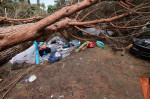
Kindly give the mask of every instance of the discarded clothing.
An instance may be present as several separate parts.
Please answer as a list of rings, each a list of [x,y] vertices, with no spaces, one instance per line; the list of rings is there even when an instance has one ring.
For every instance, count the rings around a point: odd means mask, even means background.
[[[20,53],[13,57],[10,61],[10,63],[15,64],[19,64],[25,62],[31,64],[35,64],[36,62],[36,55],[37,57],[36,51],[37,51],[36,49],[37,47],[39,52],[38,57],[38,59],[39,63],[50,60],[53,62],[58,61],[54,59],[57,57],[53,57],[52,59],[53,52],[57,51],[57,52],[61,53],[61,57],[60,59],[64,58],[69,55],[70,55],[70,52],[76,47],[78,46],[76,45],[80,43],[76,40],[73,40],[73,41],[69,43],[64,39],[62,39],[58,37],[55,37],[51,39],[47,44],[45,42],[41,42],[38,44],[38,48],[37,46],[37,43],[35,47],[35,44],[34,44],[29,48],[26,50]],[[51,55],[51,59],[50,56],[50,55]],[[48,54],[50,53],[52,54]],[[65,46],[67,47],[64,47]]]
[[[49,62],[53,63],[57,62],[62,59],[62,54],[60,52],[56,51],[52,52],[48,59]]]
[[[47,47],[45,49],[41,50],[39,50],[39,53],[42,58],[43,55],[47,55],[51,53],[51,49]]]
[[[63,58],[64,58],[70,55],[70,52],[74,50],[75,47],[68,47],[70,48],[66,48],[61,51],[62,57]]]
[[[67,41],[58,37],[54,37],[54,38],[50,40],[47,44],[47,47],[51,48],[51,50],[53,49],[53,50],[57,50],[58,51],[62,54],[62,58],[64,58],[68,56],[69,54],[70,56],[70,52],[73,51],[74,48],[80,45],[80,42],[76,40],[73,40],[68,43]],[[52,52],[53,52],[52,50],[51,53]]]
[[[80,46],[80,42],[77,41],[77,40],[73,40],[69,42],[70,47],[72,46],[76,46],[79,47]]]
[[[47,44],[47,47],[55,49],[55,50],[60,49],[62,48],[63,44],[67,43],[66,42],[66,40],[60,38],[56,36],[57,37],[52,38]]]

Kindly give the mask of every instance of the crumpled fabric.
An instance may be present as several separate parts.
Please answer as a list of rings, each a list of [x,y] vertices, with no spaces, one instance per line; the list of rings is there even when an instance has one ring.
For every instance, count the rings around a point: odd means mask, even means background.
[[[51,48],[51,52],[55,51],[55,50],[59,51],[62,55],[62,58],[64,58],[68,56],[69,54],[70,56],[70,52],[77,46],[73,46],[66,48],[62,48],[63,43],[64,44],[67,44],[67,41],[64,39],[62,39],[56,36],[57,37],[52,38],[47,44],[45,43],[40,44],[37,46],[41,47],[45,46]],[[25,62],[31,64],[35,64],[36,60],[36,59],[35,55],[36,57],[35,46],[34,44],[26,50],[20,53],[13,57],[10,61],[11,64],[19,64]],[[48,59],[50,55],[50,54],[46,55],[43,55],[42,58],[39,54],[39,61],[40,63],[46,61],[48,61]]]
[[[62,46],[62,45],[66,43],[66,40],[62,39],[57,36],[53,38],[47,43],[47,47],[51,48],[56,50],[61,48]]]
[[[32,45],[31,47],[24,51],[20,53],[13,57],[10,61],[11,64],[19,64],[24,62],[32,64],[36,63],[35,62],[35,54],[36,56],[35,49],[35,45]]]
[[[74,50],[75,47],[70,47],[68,48],[67,48],[62,51],[61,50],[62,58],[64,58],[70,55],[70,52]]]
[[[77,47],[76,45],[68,47],[69,48],[63,48],[63,44],[66,44],[68,42],[64,39],[62,39],[57,36],[52,39],[47,43],[47,47],[51,48],[51,50],[55,50],[59,51],[62,55],[62,58],[64,58],[70,55],[70,52],[73,51],[74,48]],[[77,40],[76,42],[78,43]],[[71,41],[70,43],[72,43]]]

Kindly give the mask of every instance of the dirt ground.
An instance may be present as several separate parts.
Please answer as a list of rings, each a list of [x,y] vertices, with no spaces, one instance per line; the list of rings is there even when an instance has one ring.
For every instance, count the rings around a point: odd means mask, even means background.
[[[31,66],[23,67],[22,69],[12,70],[10,65],[0,67],[0,79],[4,79],[0,83],[0,89],[4,88],[10,83],[17,79],[24,72],[28,69],[34,67],[30,72],[23,76],[21,78],[15,85],[7,94],[4,99],[144,99],[140,82],[139,77],[144,76],[150,76],[150,61],[134,57],[134,56],[127,52],[125,56],[121,56],[121,52],[114,52],[109,49],[105,50],[100,48],[94,48],[92,49],[87,49],[84,51],[77,53],[73,53],[66,58],[58,62],[53,64],[47,63],[42,64],[38,66]],[[24,80],[35,73],[37,79],[32,82],[25,82]],[[8,90],[4,90],[1,94],[1,98]],[[63,95],[64,98],[59,97]]]

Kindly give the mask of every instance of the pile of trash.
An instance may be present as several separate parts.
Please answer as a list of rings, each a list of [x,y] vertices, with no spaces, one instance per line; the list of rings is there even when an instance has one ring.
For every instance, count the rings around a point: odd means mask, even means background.
[[[30,64],[39,64],[45,61],[49,61],[50,63],[54,63],[70,55],[70,52],[74,50],[76,48],[75,52],[79,52],[83,50],[88,47],[90,48],[94,48],[95,47],[94,42],[87,41],[85,42],[81,45],[80,44],[81,42],[77,40],[73,40],[69,42],[68,42],[64,39],[62,39],[58,37],[54,37],[54,38],[47,42],[48,43],[43,42],[39,42],[39,44],[35,41],[31,47],[30,47],[26,50],[20,53],[13,57],[10,61],[10,63],[14,65],[15,64],[25,63],[23,62]],[[100,41],[97,41],[96,43],[98,47],[103,47],[104,45],[104,43]]]

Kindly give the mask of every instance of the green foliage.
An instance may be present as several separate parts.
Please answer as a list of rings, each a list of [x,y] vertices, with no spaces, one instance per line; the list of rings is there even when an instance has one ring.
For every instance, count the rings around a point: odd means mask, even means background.
[[[50,14],[54,13],[61,5],[61,1],[59,0],[55,0],[55,5],[48,5],[47,13],[48,12]]]
[[[43,10],[46,8],[45,4],[43,3],[40,4],[40,5]]]
[[[55,5],[53,6],[59,7],[61,4],[60,0],[55,0]]]
[[[12,18],[27,18],[35,16],[39,15],[37,16],[45,16],[47,15],[47,11],[46,13],[45,8],[46,8],[44,3],[42,3],[40,8],[36,5],[38,4],[28,4],[27,0],[4,0],[0,6],[0,16],[4,16],[4,15],[5,8],[7,12],[7,17]]]
[[[70,4],[70,2],[66,0],[55,0],[55,5],[48,5],[47,13],[48,12],[50,14],[54,13],[54,12],[62,7],[67,4]],[[84,0],[74,0],[74,3],[76,3]]]
[[[36,4],[32,4],[31,7],[32,10],[40,10],[40,9]]]
[[[13,3],[9,3],[7,4],[6,5],[5,3],[4,8],[8,9],[12,9],[14,5]]]
[[[52,5],[48,5],[48,7],[47,11],[50,15],[51,14],[57,10],[57,7]]]

